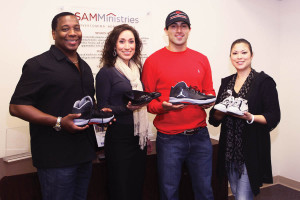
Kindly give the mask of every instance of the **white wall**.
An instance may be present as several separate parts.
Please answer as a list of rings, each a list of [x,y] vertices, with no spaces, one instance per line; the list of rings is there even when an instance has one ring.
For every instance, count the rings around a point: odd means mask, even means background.
[[[272,154],[274,175],[280,175],[300,181],[298,170],[300,166],[299,155],[297,151],[297,143],[300,137],[296,133],[298,127],[296,114],[297,102],[289,99],[299,96],[296,82],[299,71],[296,64],[299,40],[299,17],[300,6],[298,0],[285,0],[281,1],[275,0],[225,0],[201,0],[197,1],[191,0],[182,1],[176,0],[153,1],[143,0],[112,1],[96,0],[88,0],[84,1],[76,0],[54,0],[45,2],[37,0],[17,0],[6,2],[0,9],[3,17],[0,23],[1,44],[0,65],[1,72],[0,77],[1,94],[0,113],[0,157],[5,155],[6,130],[18,127],[28,126],[26,122],[10,116],[8,112],[9,101],[19,78],[23,63],[29,58],[46,51],[51,43],[50,24],[53,16],[59,12],[59,8],[63,6],[77,6],[103,9],[138,10],[146,11],[151,13],[152,23],[145,26],[151,26],[152,43],[151,48],[152,52],[166,45],[167,41],[163,31],[165,19],[168,13],[176,9],[180,9],[186,12],[190,16],[192,30],[188,46],[207,55],[210,61],[213,73],[214,86],[217,92],[221,78],[234,72],[229,60],[229,49],[231,44],[235,39],[243,37],[249,40],[253,46],[254,54],[253,67],[258,71],[264,71],[273,77],[277,81],[282,113],[282,122],[272,133]],[[219,128],[209,127],[212,138],[218,138]]]
[[[280,133],[278,136],[279,147],[277,153],[274,157],[279,166],[278,174],[285,177],[295,180],[300,181],[300,160],[299,162],[300,154],[300,136],[299,132],[300,128],[299,115],[300,109],[299,105],[300,93],[299,83],[300,77],[300,66],[299,62],[300,46],[300,1],[296,0],[288,0],[280,2],[280,52],[279,57],[280,71],[276,72],[280,75],[280,82],[278,82],[282,115],[282,120],[280,126]]]

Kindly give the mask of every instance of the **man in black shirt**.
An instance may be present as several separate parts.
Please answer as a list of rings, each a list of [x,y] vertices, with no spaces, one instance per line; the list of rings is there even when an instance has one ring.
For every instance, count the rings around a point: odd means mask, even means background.
[[[83,97],[88,95],[94,98],[94,80],[91,69],[85,61],[81,59],[77,53],[77,49],[81,42],[82,37],[79,22],[75,15],[71,13],[64,12],[55,16],[52,21],[52,34],[56,44],[51,46],[50,50],[43,53],[26,61],[22,70],[22,74],[11,100],[9,108],[11,115],[18,117],[30,123],[31,148],[33,164],[37,169],[42,190],[43,200],[63,200],[86,199],[88,186],[91,174],[92,166],[92,161],[95,157],[95,153],[96,141],[93,129],[87,125],[83,127],[78,127],[73,123],[73,119],[78,118],[81,114],[70,114],[75,101],[79,100]]]

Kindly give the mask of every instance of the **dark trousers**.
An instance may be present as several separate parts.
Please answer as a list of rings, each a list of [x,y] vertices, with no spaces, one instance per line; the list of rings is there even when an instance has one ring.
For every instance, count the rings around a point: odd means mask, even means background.
[[[57,168],[38,168],[38,174],[42,192],[43,200],[86,200],[87,196],[88,187],[90,180],[92,169],[92,161],[80,164],[69,167]]]
[[[143,150],[140,149],[139,144],[139,137],[134,135],[133,128],[133,124],[128,125],[115,122],[110,126],[108,128],[105,138],[105,155],[107,166],[108,174],[108,178],[109,196],[111,200],[141,200],[144,180],[145,171],[146,155],[146,148]]]

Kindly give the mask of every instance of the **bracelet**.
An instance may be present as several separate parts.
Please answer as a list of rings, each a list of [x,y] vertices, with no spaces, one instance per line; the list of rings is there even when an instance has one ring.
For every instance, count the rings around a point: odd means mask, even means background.
[[[255,115],[251,114],[252,118],[250,122],[247,120],[245,121],[249,124],[252,124],[254,121],[254,116]]]

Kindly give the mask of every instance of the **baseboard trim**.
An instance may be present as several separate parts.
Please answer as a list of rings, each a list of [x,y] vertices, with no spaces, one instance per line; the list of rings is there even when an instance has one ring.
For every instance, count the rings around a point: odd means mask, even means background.
[[[274,184],[281,184],[283,185],[299,191],[300,191],[300,182],[294,180],[281,176],[274,176],[273,179]]]

